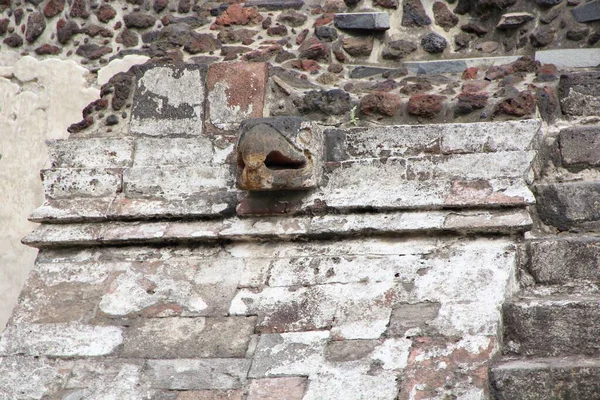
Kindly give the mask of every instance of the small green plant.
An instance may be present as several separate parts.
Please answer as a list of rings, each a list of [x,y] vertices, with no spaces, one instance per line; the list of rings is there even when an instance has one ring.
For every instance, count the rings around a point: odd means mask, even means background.
[[[359,120],[359,119],[357,116],[357,106],[354,106],[350,111],[350,123],[357,127]]]

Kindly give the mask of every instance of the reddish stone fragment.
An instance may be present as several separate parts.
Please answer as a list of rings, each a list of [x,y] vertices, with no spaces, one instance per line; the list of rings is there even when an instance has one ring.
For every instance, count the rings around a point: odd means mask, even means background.
[[[321,69],[319,63],[313,60],[303,59],[292,60],[291,65],[292,67],[298,69],[309,72],[315,72]]]
[[[228,7],[226,11],[215,20],[215,25],[220,26],[243,25],[254,25],[262,21],[263,19],[262,15],[254,8],[250,7],[245,8],[240,4],[233,4]]]
[[[211,34],[205,33],[207,34],[197,34],[191,35],[188,41],[184,45],[184,50],[191,54],[195,54],[199,53],[215,51],[221,47],[221,43]]]
[[[65,0],[49,0],[48,2],[43,9],[43,13],[46,18],[51,18],[57,15],[63,11],[64,9],[65,4]]]
[[[383,115],[391,117],[395,115],[399,111],[401,104],[401,97],[395,94],[384,92],[374,92],[363,97],[360,102],[360,110],[363,114],[370,115]]]
[[[443,107],[443,101],[445,97],[437,95],[421,94],[416,94],[409,99],[408,108],[408,113],[420,117],[431,118],[439,114]]]
[[[265,102],[268,77],[268,68],[266,63],[255,63],[237,62],[235,63],[227,63],[211,64],[208,71],[207,78],[208,99],[215,99],[209,102],[210,107],[209,114],[210,119],[213,124],[227,126],[240,122],[244,119],[262,117]],[[228,121],[223,120],[224,116],[228,116]],[[218,103],[217,99],[223,102]]]
[[[297,45],[301,45],[303,43],[307,36],[309,31],[308,29],[304,29],[297,35],[296,39],[296,43]]]
[[[399,5],[399,0],[374,0],[373,3],[374,5],[379,6],[384,8],[397,9]]]
[[[129,14],[124,17],[124,21],[127,28],[140,29],[144,29],[152,27],[155,24],[156,18],[151,15],[140,12],[134,12]]]
[[[81,121],[77,123],[70,125],[66,130],[70,133],[76,133],[81,131],[87,128],[93,124],[93,117],[91,116],[87,116]]]
[[[286,26],[284,25],[277,25],[271,27],[267,29],[267,34],[270,36],[283,36],[287,35],[288,31]]]
[[[334,14],[332,13],[326,13],[317,18],[314,23],[314,27],[322,26],[327,25],[332,23],[334,18]]]
[[[166,8],[168,4],[168,0],[154,0],[153,7],[153,8],[156,13],[160,13],[162,11]]]
[[[557,79],[558,72],[557,67],[553,64],[544,64],[537,70],[535,81],[538,82],[546,82],[553,81]]]
[[[95,37],[99,35],[106,38],[109,38],[113,36],[113,32],[110,30],[100,26],[93,24],[85,28],[85,32],[88,36],[93,37]]]
[[[99,21],[105,23],[106,23],[111,20],[116,16],[116,12],[114,8],[109,4],[104,3],[96,10],[95,14]]]
[[[488,391],[488,363],[495,351],[495,338],[489,338],[487,347],[473,349],[465,343],[446,338],[416,337],[413,342],[409,357],[407,366],[403,371],[403,378],[400,383],[399,400],[437,398],[459,398],[470,390],[481,390],[486,398]]]
[[[28,43],[33,43],[42,34],[46,27],[45,17],[40,13],[34,13],[30,14],[27,20],[27,27],[25,37]]]
[[[7,18],[3,19],[0,19],[0,36],[3,36],[8,31],[8,27],[10,23],[10,20]]]
[[[482,92],[463,92],[457,96],[458,101],[456,105],[455,111],[455,115],[464,115],[469,113],[476,109],[480,109],[484,108],[487,104],[488,98],[489,97],[488,93]]]
[[[304,42],[298,49],[300,58],[304,58],[327,62],[330,60],[330,50],[329,46],[322,42],[316,37],[313,36],[306,40]]]
[[[3,40],[3,43],[7,44],[10,47],[15,48],[19,47],[23,44],[23,40],[22,37],[15,33],[13,33],[13,34]]]
[[[86,0],[74,0],[72,6],[71,5],[71,10],[69,15],[74,18],[79,18],[86,19],[89,17],[89,13],[87,9],[86,2]]]
[[[61,48],[46,43],[39,47],[35,49],[35,53],[39,55],[56,55],[60,53],[61,52]]]
[[[523,91],[511,98],[506,99],[499,104],[495,110],[495,114],[502,114],[519,117],[530,115],[535,111],[536,103],[536,98],[534,94],[529,91]]]
[[[478,71],[479,71],[477,67],[469,67],[464,71],[462,75],[462,79],[469,80],[476,79],[477,77]]]
[[[344,38],[342,46],[345,51],[349,54],[356,57],[363,56],[369,56],[372,51],[374,43],[374,39],[372,35],[367,36],[363,36],[355,37],[348,36]]]

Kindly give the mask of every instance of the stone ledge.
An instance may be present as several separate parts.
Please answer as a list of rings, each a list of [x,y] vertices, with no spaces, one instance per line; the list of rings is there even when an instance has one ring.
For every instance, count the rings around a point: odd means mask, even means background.
[[[584,400],[596,398],[600,390],[600,363],[599,359],[578,356],[555,358],[542,358],[507,360],[499,363],[492,367],[490,371],[492,385],[495,399],[502,400],[510,400],[531,398],[546,399],[563,399]],[[529,397],[531,393],[535,393],[535,397]]]
[[[281,218],[233,218],[217,221],[173,222],[127,222],[42,225],[23,239],[23,243],[32,247],[43,248],[74,246],[121,245],[211,241],[220,240],[251,241],[270,239],[289,240],[301,238],[316,238],[336,236],[375,235],[392,235],[426,233],[431,231],[465,233],[477,232],[484,233],[514,233],[529,230],[533,223],[526,209],[522,209],[487,211],[451,211],[401,212],[381,214],[360,214]]]

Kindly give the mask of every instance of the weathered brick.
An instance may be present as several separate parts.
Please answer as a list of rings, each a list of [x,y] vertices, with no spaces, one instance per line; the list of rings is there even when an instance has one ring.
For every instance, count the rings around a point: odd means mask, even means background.
[[[72,138],[67,140],[50,140],[46,142],[48,149],[50,161],[52,168],[114,168],[123,167],[131,165],[133,150],[133,143],[130,139],[110,138],[100,138],[78,139]]]
[[[45,193],[48,199],[60,199],[80,197],[95,197],[114,196],[121,188],[121,179],[117,170],[105,169],[62,169],[52,169],[42,170],[41,175]]]
[[[132,266],[116,277],[111,283],[111,289],[103,295],[98,310],[111,317],[117,317],[141,315],[152,317],[181,316],[226,316],[232,299],[235,294],[240,274],[244,267],[242,260],[228,259],[207,259],[193,260],[173,259]]]
[[[135,141],[135,153],[133,159],[133,167],[153,167],[169,165],[178,165],[190,167],[201,165],[212,164],[214,153],[212,142],[204,136],[192,139],[184,138],[140,138]]]
[[[77,356],[98,356],[112,354],[122,342],[122,329],[114,326],[95,326],[72,323],[56,323],[54,324],[22,324],[10,326],[4,331],[0,341],[0,355],[22,354],[36,356],[72,357]]]
[[[497,347],[494,336],[474,336],[458,340],[451,340],[441,337],[423,337],[415,338],[410,350],[409,362],[402,372],[403,378],[400,383],[399,399],[408,400],[412,394],[417,398],[426,398],[433,394],[450,398],[467,398],[471,396],[484,399],[489,397],[488,364],[490,358],[497,351]]]
[[[259,291],[246,289],[240,290],[232,302],[230,313],[234,315],[258,315],[257,331],[262,332],[289,332],[331,328],[332,333],[335,337],[349,339],[377,338],[384,332],[391,313],[391,304],[397,293],[392,281],[387,282],[320,285],[296,290],[284,287],[265,288]]]
[[[130,360],[112,359],[108,361],[102,360],[85,359],[75,361],[68,380],[65,385],[71,396],[80,398],[99,399],[109,398],[130,399],[140,398],[155,395],[157,391],[149,388],[145,382],[142,382],[141,378],[144,360]]]
[[[253,331],[256,319],[255,317],[228,317],[222,318],[216,317],[210,318],[196,317],[194,318],[175,318],[141,319],[134,320],[124,335],[122,354],[126,357],[139,358],[213,358],[244,357]]]
[[[233,177],[228,167],[213,167],[209,166],[181,167],[171,165],[163,167],[148,167],[128,168],[123,171],[124,192],[127,198],[172,199],[183,199],[202,196],[202,194],[214,188],[227,188],[233,186]]]
[[[433,302],[409,304],[399,304],[393,308],[389,326],[386,332],[387,336],[404,336],[425,335],[429,336],[436,333],[436,329],[431,326],[433,321],[437,318],[441,304]]]
[[[394,398],[398,395],[398,372],[406,366],[412,341],[408,339],[387,339],[383,340],[363,341],[358,340],[330,342],[327,346],[326,353],[326,362],[316,376],[311,376],[311,381],[304,399],[316,400],[322,398],[339,398],[355,400],[364,399],[373,399],[382,400]]]
[[[236,390],[212,390],[190,391],[184,391],[179,393],[176,400],[243,400],[244,391],[240,389]]]
[[[216,389],[216,390],[241,388],[245,382],[252,359],[223,358],[225,359],[190,359],[168,360],[148,360],[145,376],[151,387],[178,390]]]
[[[188,64],[184,67],[170,66],[150,66],[141,73],[137,80],[133,104],[130,126],[130,131],[136,135],[160,136],[183,135],[197,136],[203,133],[204,104],[205,100],[205,85],[206,67],[200,65]]]
[[[275,334],[264,334],[260,336],[249,375],[250,378],[260,378],[272,376],[297,375],[308,375],[320,369],[324,362],[324,350],[329,337],[329,331],[314,331],[310,332]]]
[[[249,389],[247,400],[278,400],[282,399],[293,400],[302,400],[308,381],[307,377],[283,377],[279,378],[272,378],[256,379],[252,380]]]
[[[268,68],[266,63],[251,63],[240,62],[232,63],[210,64],[207,78],[209,119],[212,124],[219,129],[230,130],[236,129],[243,120],[250,118],[258,118],[263,117],[263,110],[265,102],[268,77]]]
[[[34,357],[14,356],[12,357],[0,357],[0,381],[1,395],[3,399],[40,399],[49,393],[53,393],[58,391],[62,388],[69,376],[73,362],[68,361],[54,360],[43,357]]]

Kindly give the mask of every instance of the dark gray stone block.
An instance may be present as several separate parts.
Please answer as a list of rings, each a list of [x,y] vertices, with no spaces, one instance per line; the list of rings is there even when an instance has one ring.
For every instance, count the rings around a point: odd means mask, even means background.
[[[325,138],[325,161],[342,161],[347,159],[346,148],[346,132],[342,130],[336,129],[329,129],[324,132]]]
[[[391,69],[387,68],[376,67],[364,66],[360,66],[353,69],[350,74],[350,78],[354,79],[358,79],[372,76],[385,73],[386,72],[391,71]]]
[[[337,28],[342,29],[371,30],[382,31],[390,28],[389,14],[386,12],[373,12],[369,13],[353,13],[335,14],[334,19],[334,24]]]
[[[600,197],[600,182],[596,181],[592,182],[578,182],[543,184],[536,185],[536,194],[538,214],[543,222],[548,225],[553,226],[563,231],[572,230],[592,230],[597,229],[600,225],[600,209],[597,204]]]
[[[247,7],[253,6],[259,8],[269,10],[301,9],[304,4],[304,0],[247,0],[244,5]]]
[[[582,237],[555,238],[531,241],[527,245],[529,257],[529,272],[537,283],[548,284],[561,284],[577,282],[600,282],[600,241],[600,237],[589,236]]]
[[[570,357],[565,358],[530,359],[526,360],[513,360],[500,363],[492,367],[490,373],[492,398],[496,400],[552,400],[556,399],[581,400],[600,399],[600,361],[596,358]]]
[[[530,356],[540,357],[578,354],[587,355],[597,355],[600,349],[600,296],[551,296],[553,297],[521,299],[506,303],[503,307],[504,333],[504,352],[511,355]]]
[[[593,21],[600,20],[600,0],[596,0],[581,5],[577,7],[572,9],[571,11],[576,21],[581,23]]]
[[[559,135],[559,142],[561,155],[563,164],[570,166],[576,165],[585,166],[600,166],[600,126],[593,126],[589,127],[576,127],[562,130]]]
[[[592,72],[579,72],[569,73],[561,75],[558,87],[558,94],[563,114],[574,116],[596,115],[600,114],[600,80],[600,71],[594,71]]]

